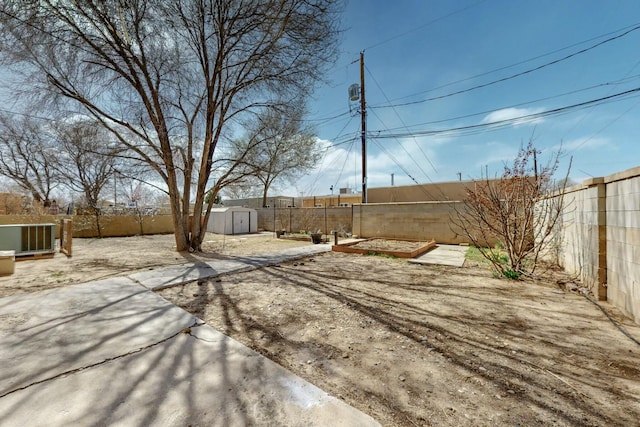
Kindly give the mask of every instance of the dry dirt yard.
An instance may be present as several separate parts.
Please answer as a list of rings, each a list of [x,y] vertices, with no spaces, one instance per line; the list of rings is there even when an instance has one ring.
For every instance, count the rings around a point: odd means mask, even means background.
[[[517,282],[495,279],[485,267],[455,268],[413,265],[401,260],[334,252],[265,269],[177,286],[159,292],[162,296],[203,319],[210,325],[377,419],[383,426],[640,426],[640,347],[621,333],[597,307],[580,295],[563,291],[555,282]],[[627,331],[640,339],[640,328],[608,308]]]
[[[158,294],[202,318],[205,322],[372,416],[385,426],[566,426],[640,426],[640,346],[624,335],[595,305],[576,292],[567,292],[557,282],[559,275],[544,280],[515,282],[493,278],[485,266],[472,265],[459,268],[408,264],[405,260],[333,252],[245,273],[232,274],[165,289]],[[209,239],[206,253],[196,256],[173,252],[171,235],[74,242],[75,257],[68,259],[58,254],[54,259],[19,262],[13,276],[0,278],[0,288],[4,294],[27,292],[142,269],[200,259],[263,253],[306,242],[276,240],[269,236],[227,239],[223,248],[216,235]],[[633,337],[640,338],[640,327],[603,302],[606,312]]]
[[[207,233],[203,246],[204,253],[177,253],[173,235],[136,236],[123,238],[87,239],[73,238],[72,257],[68,258],[63,253],[56,253],[52,259],[41,259],[19,258],[15,265],[15,273],[10,276],[0,276],[0,297],[23,292],[31,292],[127,274],[142,270],[203,260],[208,260],[233,256],[258,254],[281,250],[290,247],[310,244],[306,242],[287,241],[274,238],[272,233],[237,236],[225,236]]]

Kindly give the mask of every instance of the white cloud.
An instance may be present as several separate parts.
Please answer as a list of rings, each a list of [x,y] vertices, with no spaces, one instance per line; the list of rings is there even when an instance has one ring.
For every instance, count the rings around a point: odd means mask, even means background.
[[[508,120],[513,120],[512,126],[517,126],[523,124],[535,124],[543,122],[543,118],[538,117],[528,118],[523,118],[519,119],[519,117],[523,117],[542,112],[545,109],[539,108],[507,108],[494,111],[485,116],[482,122],[485,123],[489,123],[500,122]]]

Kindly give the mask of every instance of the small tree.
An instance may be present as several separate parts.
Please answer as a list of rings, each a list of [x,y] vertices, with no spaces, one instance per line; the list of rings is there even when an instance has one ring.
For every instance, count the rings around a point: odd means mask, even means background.
[[[511,167],[505,165],[503,175],[498,180],[489,180],[487,176],[480,180],[474,180],[472,187],[467,188],[467,196],[463,209],[457,209],[452,219],[453,224],[458,227],[474,246],[481,248],[481,254],[489,261],[496,272],[504,277],[516,279],[523,275],[530,276],[534,274],[541,253],[549,243],[554,227],[561,215],[563,199],[562,195],[567,182],[569,170],[559,186],[552,180],[558,168],[560,152],[556,152],[545,166],[538,168],[536,158],[539,153],[530,141],[526,146],[521,147]],[[557,191],[561,196],[554,198],[547,197]],[[498,242],[494,247],[484,248],[491,242]]]

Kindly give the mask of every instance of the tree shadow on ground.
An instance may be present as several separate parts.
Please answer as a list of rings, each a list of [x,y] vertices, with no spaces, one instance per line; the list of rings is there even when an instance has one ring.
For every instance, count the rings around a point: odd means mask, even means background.
[[[615,425],[622,420],[632,423],[640,417],[640,408],[632,410],[638,397],[620,382],[614,384],[611,380],[619,372],[595,363],[591,357],[619,364],[620,369],[633,368],[624,352],[630,347],[622,340],[617,348],[603,348],[597,341],[598,333],[611,333],[597,311],[587,318],[580,316],[568,306],[560,311],[555,304],[556,295],[547,295],[527,286],[494,279],[490,287],[474,283],[473,274],[464,281],[453,281],[450,276],[465,275],[456,269],[422,269],[420,273],[407,274],[402,282],[386,277],[383,270],[354,268],[318,269],[306,259],[306,266],[290,263],[259,270],[259,280],[265,288],[275,286],[285,290],[273,293],[273,299],[288,293],[303,293],[308,301],[324,300],[320,307],[338,306],[347,307],[352,316],[377,325],[412,342],[421,356],[438,355],[445,365],[453,365],[482,385],[480,389],[488,393],[500,393],[505,397],[495,405],[505,408],[515,405],[534,415],[528,421],[536,420],[536,413],[544,413],[556,420],[569,425]],[[313,318],[313,309],[309,304],[287,308],[276,320],[254,309],[248,312],[247,296],[240,298],[226,281],[216,279],[200,282],[198,291],[183,307],[205,320],[214,311],[221,331],[242,341],[281,364],[304,376],[305,370],[297,366],[291,354],[309,354],[320,359],[329,359],[334,369],[341,354],[357,353],[357,349],[339,347],[319,337],[297,338],[289,332],[297,326],[303,330],[305,321]],[[409,425],[424,422],[424,418],[395,398],[391,384],[384,385],[372,375],[368,380],[377,385],[371,390],[361,389],[362,379],[348,375],[350,359],[346,358],[342,369],[316,373],[314,377],[322,388],[331,388],[331,375],[341,375],[342,385],[333,394],[345,394],[346,401],[371,414],[371,407],[379,408],[374,416],[385,411],[395,425]],[[619,403],[618,408],[609,408],[599,404],[601,395]],[[506,341],[532,344],[519,346],[503,345]],[[545,322],[545,318],[563,318],[561,322]],[[406,381],[401,387],[411,388],[413,383]],[[453,419],[446,417],[440,420],[455,424]],[[626,408],[628,413],[619,414],[619,407]],[[372,402],[366,407],[361,406],[363,401]],[[533,316],[524,316],[524,309]]]

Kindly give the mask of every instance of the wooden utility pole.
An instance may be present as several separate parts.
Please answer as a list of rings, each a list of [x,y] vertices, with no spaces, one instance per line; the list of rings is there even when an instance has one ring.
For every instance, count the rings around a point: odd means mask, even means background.
[[[365,90],[365,79],[364,56],[364,50],[360,54],[360,73],[361,87],[360,85],[361,95],[360,99],[361,103],[361,133],[362,155],[362,203],[367,203],[367,180],[366,157],[366,113]]]

